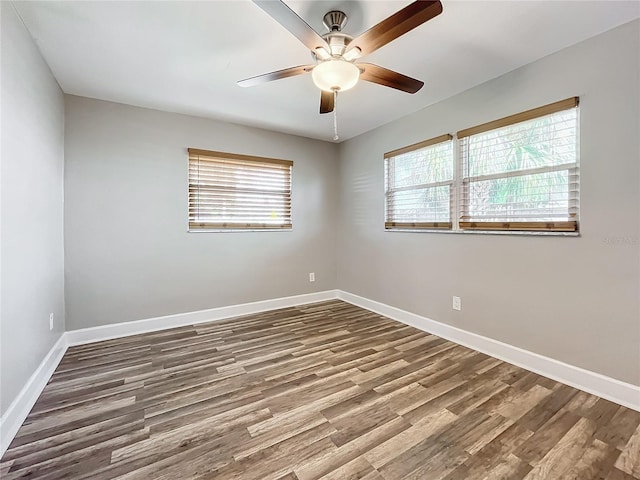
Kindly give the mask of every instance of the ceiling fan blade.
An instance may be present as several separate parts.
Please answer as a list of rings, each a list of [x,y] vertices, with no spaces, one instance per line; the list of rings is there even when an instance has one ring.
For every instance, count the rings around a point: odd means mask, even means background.
[[[253,0],[254,3],[262,9],[292,34],[313,52],[320,47],[330,52],[330,48],[327,42],[300,17],[281,0]]]
[[[364,70],[360,75],[360,79],[389,87],[409,93],[413,94],[420,90],[424,84],[424,82],[404,75],[377,65],[366,63],[360,63],[356,65]]]
[[[304,74],[309,72],[313,69],[314,65],[302,65],[272,72],[241,80],[236,83],[242,87],[249,87],[265,83],[276,80]]]
[[[357,48],[361,51],[360,55],[366,55],[371,53],[413,29],[438,15],[442,12],[442,5],[439,0],[431,1],[424,1],[420,0],[412,3],[384,20],[354,39],[349,43],[348,50]]]
[[[321,114],[333,112],[334,108],[334,93],[321,90],[320,109]]]

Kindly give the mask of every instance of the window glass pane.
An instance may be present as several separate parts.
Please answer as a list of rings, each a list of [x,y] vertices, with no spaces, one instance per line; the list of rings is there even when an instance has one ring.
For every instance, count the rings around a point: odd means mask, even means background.
[[[422,225],[411,225],[412,228],[450,228],[451,216],[451,194],[454,171],[453,152],[453,143],[450,139],[449,140],[385,159],[386,207],[385,223],[408,224],[424,224]],[[386,228],[402,228],[402,225],[393,225]],[[434,223],[449,223],[449,225],[443,225],[433,226]]]
[[[415,185],[421,185],[451,180],[453,176],[452,147],[452,141],[447,141],[442,143],[417,150],[393,157],[389,160],[392,170],[389,180],[388,186],[390,190]]]
[[[460,151],[464,175],[460,200],[461,228],[487,229],[493,230],[506,229],[541,229],[573,231],[577,228],[579,208],[578,129],[578,112],[576,106],[567,109],[530,120],[463,137],[460,142]]]
[[[420,188],[395,192],[388,196],[388,204],[387,221],[404,223],[425,222],[450,222],[450,185],[443,185],[445,186]]]
[[[576,219],[570,217],[570,206],[573,202],[571,199],[576,197],[577,192],[572,192],[570,179],[576,174],[572,171],[563,170],[531,175],[514,176],[482,181],[471,181],[468,186],[468,197],[467,218],[472,221],[538,221],[567,221]]]
[[[470,177],[562,165],[576,162],[577,154],[577,108],[567,110],[525,122],[471,136],[463,141],[463,156],[466,160],[465,165],[465,176]]]
[[[263,162],[258,159],[248,161],[246,157],[232,158],[230,153],[221,158],[216,156],[214,151],[211,155],[189,154],[189,218],[190,228],[257,228],[274,227],[291,228],[291,164],[283,163]]]

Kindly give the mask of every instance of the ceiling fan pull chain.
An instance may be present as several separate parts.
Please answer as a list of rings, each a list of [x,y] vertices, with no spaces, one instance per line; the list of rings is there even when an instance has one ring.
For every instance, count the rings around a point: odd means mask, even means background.
[[[335,141],[339,140],[338,130],[337,119],[337,106],[338,90],[336,89],[332,92],[334,92],[334,107],[333,111],[334,123],[334,135],[333,140]]]

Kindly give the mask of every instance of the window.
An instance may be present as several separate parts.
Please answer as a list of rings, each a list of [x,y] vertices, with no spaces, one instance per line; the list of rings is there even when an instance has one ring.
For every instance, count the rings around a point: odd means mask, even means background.
[[[293,162],[289,161],[193,149],[189,148],[189,176],[188,213],[190,230],[207,229],[288,229],[292,228],[291,213],[291,177]]]
[[[452,193],[454,177],[452,143],[452,135],[445,135],[385,154],[385,185],[386,209],[385,228],[408,228],[451,229],[451,215]]]
[[[454,159],[452,136],[446,135],[385,154],[386,229],[448,229],[456,231],[529,231],[574,232],[578,230],[579,208],[578,97],[575,97],[457,132],[457,163]]]
[[[523,230],[576,231],[578,215],[578,133],[577,98],[571,99],[466,130],[458,133],[462,170],[462,186],[460,198],[460,228],[486,230]]]

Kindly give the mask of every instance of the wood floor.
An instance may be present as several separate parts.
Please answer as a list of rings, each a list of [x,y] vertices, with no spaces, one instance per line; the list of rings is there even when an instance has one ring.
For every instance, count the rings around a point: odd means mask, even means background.
[[[341,301],[332,301],[70,348],[0,464],[1,479],[210,479],[276,480],[515,479],[640,480],[640,414]]]

